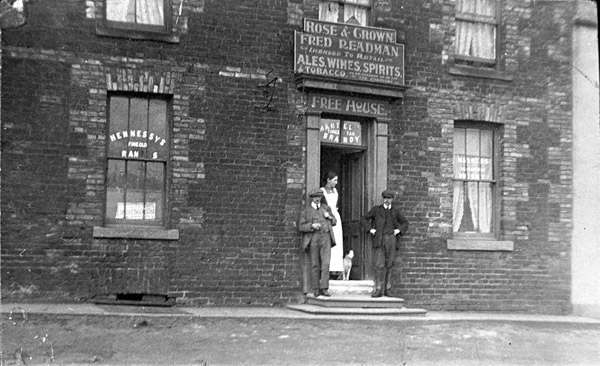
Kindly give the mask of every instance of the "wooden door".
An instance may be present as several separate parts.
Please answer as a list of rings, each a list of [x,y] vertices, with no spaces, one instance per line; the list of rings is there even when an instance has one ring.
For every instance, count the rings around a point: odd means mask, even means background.
[[[350,279],[354,280],[373,279],[372,256],[371,246],[365,245],[366,241],[366,236],[364,231],[361,226],[360,221],[361,216],[365,214],[366,194],[366,179],[365,152],[343,154],[340,159],[341,171],[340,177],[343,194],[341,198],[341,213],[343,226],[345,254],[348,250],[352,249],[355,255],[353,261],[353,266]]]

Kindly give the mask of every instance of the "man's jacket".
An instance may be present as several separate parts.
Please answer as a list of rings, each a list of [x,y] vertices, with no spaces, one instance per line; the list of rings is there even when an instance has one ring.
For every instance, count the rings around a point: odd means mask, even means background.
[[[372,244],[375,249],[381,246],[383,241],[385,218],[385,209],[383,205],[373,207],[366,215],[361,218],[361,224],[366,231],[369,231],[374,228],[376,231]],[[400,230],[400,234],[395,238],[398,238],[407,232],[409,224],[405,217],[401,214],[397,208],[392,204],[391,208],[393,221],[393,227]]]
[[[311,241],[313,234],[317,231],[311,228],[312,223],[317,222],[324,224],[320,231],[323,232],[329,232],[331,239],[331,245],[332,247],[336,245],[335,238],[331,227],[336,225],[337,221],[333,215],[331,208],[322,202],[318,210],[314,209],[310,203],[301,211],[299,222],[299,231],[303,233],[301,245],[301,249],[305,251]],[[325,219],[325,211],[329,214],[330,219]]]

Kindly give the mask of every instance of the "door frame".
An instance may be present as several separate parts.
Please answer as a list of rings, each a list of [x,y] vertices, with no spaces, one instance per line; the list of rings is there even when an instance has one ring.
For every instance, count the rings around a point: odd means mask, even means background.
[[[366,166],[366,171],[365,182],[366,186],[365,193],[366,211],[379,202],[380,195],[387,187],[388,165],[388,143],[389,137],[388,130],[389,120],[376,118],[371,122],[367,122],[367,146],[365,162]],[[306,135],[307,139],[306,146],[306,194],[312,190],[320,188],[320,178],[321,168],[320,164],[321,154],[320,125],[322,114],[320,111],[308,111],[306,114]]]

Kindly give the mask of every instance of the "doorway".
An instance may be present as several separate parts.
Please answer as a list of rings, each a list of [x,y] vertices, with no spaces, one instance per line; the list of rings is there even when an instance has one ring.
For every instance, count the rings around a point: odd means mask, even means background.
[[[366,148],[332,146],[325,144],[321,144],[320,165],[321,177],[325,177],[328,171],[333,171],[338,174],[339,182],[337,188],[340,196],[338,204],[343,227],[343,252],[345,256],[350,250],[354,251],[353,265],[350,276],[350,280],[367,280],[373,278],[372,259],[372,250],[370,246],[365,245],[366,235],[360,224],[360,218],[365,212],[367,201],[367,184],[366,180],[367,172],[366,165],[367,157]]]
[[[355,252],[351,274],[352,280],[373,280],[374,276],[372,265],[372,250],[369,239],[360,224],[360,218],[367,210],[378,202],[380,193],[387,188],[388,134],[388,121],[381,119],[365,119],[354,117],[350,120],[324,115],[319,111],[307,113],[306,126],[307,139],[306,146],[306,184],[307,190],[322,186],[321,176],[329,170],[335,171],[339,178],[338,190],[340,194],[340,212],[344,234],[344,253],[351,249]],[[349,137],[360,137],[360,139],[352,141]],[[359,122],[360,128],[355,122]],[[349,122],[348,127],[344,125]]]

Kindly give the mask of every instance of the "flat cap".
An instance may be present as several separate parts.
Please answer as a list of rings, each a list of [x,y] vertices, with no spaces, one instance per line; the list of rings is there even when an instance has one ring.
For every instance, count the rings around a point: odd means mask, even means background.
[[[310,191],[309,195],[310,197],[321,196],[323,195],[323,193],[321,189],[314,189]]]
[[[387,189],[382,192],[382,197],[387,198],[395,198],[396,192],[392,190]]]

